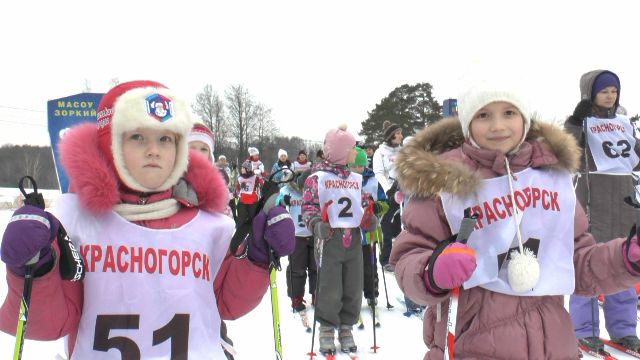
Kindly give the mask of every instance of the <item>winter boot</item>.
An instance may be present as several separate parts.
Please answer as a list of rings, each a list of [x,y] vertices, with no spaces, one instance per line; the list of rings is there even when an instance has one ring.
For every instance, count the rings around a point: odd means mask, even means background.
[[[578,340],[579,343],[590,350],[591,351],[598,353],[600,353],[604,351],[604,345],[602,341],[601,341],[599,337],[586,337]]]
[[[324,355],[331,354],[335,354],[336,350],[334,339],[335,328],[331,326],[325,326],[321,325],[319,328],[319,352]]]
[[[302,311],[306,309],[306,307],[304,303],[303,297],[299,296],[297,296],[292,298],[292,308],[294,312],[298,312]]]
[[[627,336],[619,338],[612,338],[611,341],[613,342],[621,345],[628,349],[638,352],[640,351],[640,340],[637,336],[633,335],[629,335],[631,336]]]
[[[354,341],[354,338],[352,332],[352,325],[340,325],[338,335],[339,343],[340,341],[341,351],[345,353],[354,353],[357,351],[357,347]]]

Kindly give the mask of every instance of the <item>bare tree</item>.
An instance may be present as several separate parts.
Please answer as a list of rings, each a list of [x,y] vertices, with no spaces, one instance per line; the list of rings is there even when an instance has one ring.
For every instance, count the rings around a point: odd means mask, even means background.
[[[23,160],[22,158],[24,173],[30,175],[35,179],[39,179],[44,177],[42,173],[43,168],[39,154],[37,156],[33,156],[33,152],[30,153],[25,151],[23,154]]]
[[[254,106],[252,116],[255,130],[253,134],[254,138],[252,139],[257,146],[261,149],[264,149],[265,143],[274,136],[278,134],[278,129],[271,115],[271,109],[267,108],[264,104],[259,103]]]
[[[197,94],[195,103],[192,105],[192,109],[202,120],[207,127],[213,131],[214,135],[214,153],[219,153],[220,148],[226,143],[225,139],[228,132],[224,109],[224,104],[216,92],[214,92],[211,85],[207,84],[203,89],[203,91]]]
[[[238,146],[238,158],[245,151],[254,132],[254,118],[253,114],[255,105],[253,98],[245,88],[241,85],[232,85],[225,93],[226,103],[229,114],[228,118],[229,122],[229,128],[232,139]]]

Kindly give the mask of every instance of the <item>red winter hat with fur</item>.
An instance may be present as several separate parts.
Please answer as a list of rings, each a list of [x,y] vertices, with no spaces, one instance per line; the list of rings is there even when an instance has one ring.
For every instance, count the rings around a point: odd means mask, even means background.
[[[99,104],[97,113],[98,139],[99,147],[111,167],[113,167],[124,185],[133,190],[144,192],[161,191],[168,189],[177,183],[187,169],[188,163],[188,148],[187,137],[194,123],[186,103],[163,85],[157,82],[148,80],[139,80],[119,84],[106,93]],[[122,137],[125,132],[148,127],[165,130],[169,130],[176,134],[176,159],[173,171],[165,182],[157,189],[148,189],[134,179],[124,165],[122,146]]]

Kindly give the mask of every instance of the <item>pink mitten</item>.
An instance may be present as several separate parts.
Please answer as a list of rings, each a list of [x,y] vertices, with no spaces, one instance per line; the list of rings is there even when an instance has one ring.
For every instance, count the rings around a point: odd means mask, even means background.
[[[436,249],[426,269],[424,277],[425,283],[428,289],[435,293],[440,293],[445,292],[449,289],[457,288],[470,278],[476,267],[476,255],[474,250],[466,245],[458,242],[455,242],[448,245],[440,252]]]

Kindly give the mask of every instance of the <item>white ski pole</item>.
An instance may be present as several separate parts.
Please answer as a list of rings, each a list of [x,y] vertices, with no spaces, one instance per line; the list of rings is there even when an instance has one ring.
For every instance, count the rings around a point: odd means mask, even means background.
[[[447,331],[445,340],[444,355],[444,360],[453,360],[455,336],[455,332],[457,317],[458,300],[460,288],[451,289],[450,300],[447,319]],[[465,244],[473,231],[476,221],[477,215],[471,215],[471,209],[469,208],[465,210],[465,216],[463,219],[455,241]]]

